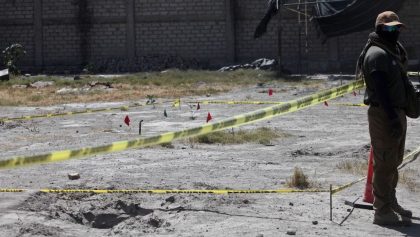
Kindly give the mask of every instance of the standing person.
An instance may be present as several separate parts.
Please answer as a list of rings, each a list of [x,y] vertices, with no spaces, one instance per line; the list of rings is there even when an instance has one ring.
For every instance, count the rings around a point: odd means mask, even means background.
[[[400,34],[400,30],[405,27],[395,12],[387,11],[378,15],[375,25],[375,32],[370,34],[368,42],[359,59],[358,68],[362,72],[366,85],[365,100],[365,104],[369,105],[368,114],[369,130],[374,157],[373,194],[375,198],[373,206],[375,210],[374,219],[374,224],[383,225],[392,225],[409,224],[412,217],[412,212],[401,207],[398,202],[396,196],[396,189],[398,181],[398,167],[402,162],[404,154],[407,124],[406,115],[404,109],[406,106],[406,92],[403,80],[407,80],[407,55],[405,50],[398,40]]]

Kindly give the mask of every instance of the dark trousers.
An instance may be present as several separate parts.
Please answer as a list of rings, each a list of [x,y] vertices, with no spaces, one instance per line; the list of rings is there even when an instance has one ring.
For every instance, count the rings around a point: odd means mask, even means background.
[[[384,110],[380,107],[371,106],[368,110],[369,131],[371,139],[371,144],[373,148],[374,160],[373,191],[375,199],[373,204],[376,212],[379,213],[385,213],[391,211],[391,206],[396,200],[396,189],[398,182],[398,166],[402,163],[404,155],[407,124],[406,116],[404,110],[400,109],[396,109],[403,129],[403,135],[398,138],[391,137],[390,124],[389,120]]]

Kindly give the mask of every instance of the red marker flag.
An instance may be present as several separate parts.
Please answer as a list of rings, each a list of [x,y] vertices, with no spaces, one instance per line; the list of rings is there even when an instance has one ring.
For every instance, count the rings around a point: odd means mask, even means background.
[[[200,104],[199,102],[197,105],[197,110],[200,110],[201,109]]]
[[[325,100],[324,105],[328,107],[329,105],[327,101],[326,102]]]
[[[212,117],[209,111],[207,118],[207,124],[211,119],[212,121]]]
[[[130,126],[130,119],[128,115],[127,115],[124,120],[124,123],[128,126]]]
[[[268,91],[269,96],[272,96],[273,94],[273,89],[271,87]]]

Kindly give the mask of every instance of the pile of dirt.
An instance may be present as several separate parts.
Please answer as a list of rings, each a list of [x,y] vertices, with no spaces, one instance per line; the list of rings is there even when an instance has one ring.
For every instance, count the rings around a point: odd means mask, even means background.
[[[319,151],[313,151],[315,150],[311,147],[307,148],[304,148],[296,150],[291,152],[292,157],[309,156],[326,157],[335,156],[345,153],[342,151],[325,151],[327,152]]]
[[[0,121],[0,130],[7,130],[16,129],[14,128],[22,127],[22,122],[19,121],[15,122],[8,122]]]
[[[136,230],[145,233],[153,233],[160,228],[166,228],[170,226],[170,223],[159,217],[155,213],[154,209],[145,208],[141,206],[141,199],[128,195],[112,195],[76,194],[54,194],[36,193],[25,201],[24,205],[21,209],[26,211],[47,213],[50,219],[57,219],[98,229],[109,229],[109,233],[124,233],[125,231]]]
[[[63,230],[62,229],[58,227],[48,226],[42,224],[36,223],[30,223],[26,225],[24,225],[19,229],[18,236],[60,236],[60,234]]]
[[[304,148],[292,151],[291,156],[295,158],[305,156],[326,157],[335,157],[337,156],[345,158],[365,159],[366,160],[368,156],[370,148],[370,144],[367,144],[360,147],[360,148],[348,150],[330,151],[315,151],[313,147]]]

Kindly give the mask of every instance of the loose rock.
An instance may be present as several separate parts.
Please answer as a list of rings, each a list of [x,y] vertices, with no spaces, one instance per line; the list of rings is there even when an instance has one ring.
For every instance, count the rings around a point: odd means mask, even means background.
[[[80,174],[76,173],[70,173],[69,172],[68,177],[70,180],[75,180],[80,179]]]
[[[294,230],[287,230],[287,235],[296,235],[296,231]]]
[[[50,86],[53,86],[55,83],[52,81],[36,81],[38,82],[31,83],[29,86],[29,87],[38,89],[43,88]]]
[[[175,197],[173,196],[170,197],[165,200],[165,201],[170,203],[174,203],[175,201]]]

